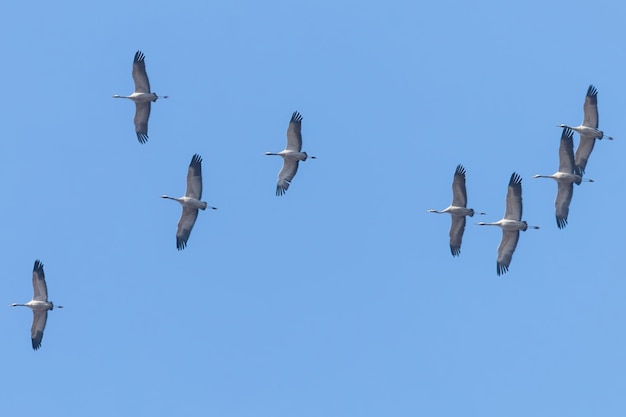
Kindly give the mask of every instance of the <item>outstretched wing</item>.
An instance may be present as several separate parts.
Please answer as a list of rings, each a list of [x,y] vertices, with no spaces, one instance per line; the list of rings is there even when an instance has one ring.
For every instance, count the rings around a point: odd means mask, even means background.
[[[302,147],[302,136],[301,132],[302,118],[301,114],[296,111],[292,114],[288,128],[287,133],[287,144],[286,149],[295,151],[300,152]]]
[[[591,128],[597,129],[599,125],[599,120],[597,102],[597,90],[592,84],[588,88],[583,108],[584,114],[583,126],[593,127]]]
[[[198,209],[191,208],[187,207],[183,207],[183,211],[180,219],[178,225],[176,236],[176,246],[178,250],[183,250],[187,246],[187,242],[189,238],[191,232],[196,221],[198,214]]]
[[[467,203],[465,168],[459,164],[456,168],[454,176],[452,188],[453,190],[453,197],[452,206],[462,207],[466,207]]]
[[[138,140],[142,144],[146,143],[148,139],[148,120],[150,115],[151,107],[151,102],[136,102],[136,111],[134,119],[135,128]]]
[[[519,238],[519,231],[515,230],[512,231],[508,230],[502,230],[502,239],[498,249],[497,268],[497,274],[500,275],[504,274],[508,271],[512,258],[514,252],[516,248]]]
[[[450,238],[450,246],[451,252],[453,256],[459,256],[462,240],[463,235],[466,223],[466,216],[457,216],[451,215],[452,222],[449,234]]]
[[[44,272],[43,265],[40,260],[35,260],[34,264],[32,276],[32,280],[34,292],[33,300],[38,301],[47,301],[48,297],[47,287]]]
[[[573,145],[573,131],[568,128],[563,128],[563,130],[560,142],[559,153],[559,172],[572,173],[576,171],[574,156]]]
[[[299,161],[292,159],[284,159],[283,167],[279,173],[278,178],[276,190],[276,195],[279,196],[284,194],[287,190],[296,174],[298,169]]]
[[[522,196],[521,177],[518,173],[514,172],[511,176],[509,183],[507,195],[506,200],[506,207],[505,214],[504,218],[510,220],[515,220],[520,221],[522,217]]]
[[[569,206],[571,202],[573,194],[573,183],[564,183],[558,182],[558,188],[557,195],[555,201],[555,211],[556,221],[558,228],[562,229],[567,225],[568,221]]]
[[[191,160],[188,171],[187,180],[186,196],[191,197],[197,199],[201,199],[202,193],[202,165],[201,167],[202,160],[201,156],[197,154],[194,154]]]
[[[585,136],[581,135],[580,140],[575,156],[575,164],[578,171],[580,175],[584,174],[588,160],[593,149],[595,144],[596,139],[591,136]]]
[[[145,56],[141,51],[137,51],[134,57],[132,75],[135,85],[135,92],[142,93],[150,93],[150,86],[145,66]]]
[[[47,319],[47,310],[33,310],[33,321],[31,329],[31,338],[32,346],[33,350],[37,350],[40,348]]]

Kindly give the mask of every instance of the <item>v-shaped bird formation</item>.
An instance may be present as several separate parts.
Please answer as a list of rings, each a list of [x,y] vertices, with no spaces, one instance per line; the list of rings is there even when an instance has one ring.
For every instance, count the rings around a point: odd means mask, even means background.
[[[574,127],[563,124],[559,148],[559,163],[557,172],[551,175],[534,175],[534,178],[553,178],[557,183],[557,195],[554,203],[556,223],[559,230],[567,226],[574,185],[594,181],[583,177],[596,141],[604,138],[613,139],[598,129],[597,89],[591,84],[587,91],[583,107],[584,115],[582,124]],[[514,171],[509,179],[505,203],[505,213],[502,219],[494,222],[477,222],[482,226],[498,226],[503,233],[497,250],[496,273],[500,275],[507,273],[520,238],[520,231],[540,228],[528,224],[522,217],[522,176]],[[176,247],[179,251],[186,248],[193,228],[198,218],[199,210],[216,209],[203,200],[202,158],[198,153],[194,153],[188,166],[186,190],[182,197],[160,196],[179,202],[183,208],[176,232]],[[453,197],[451,205],[440,211],[433,209],[427,210],[433,213],[450,214],[449,246],[452,257],[459,257],[468,216],[487,214],[467,207],[468,203],[465,166],[459,164],[454,171],[452,190]],[[152,103],[157,101],[160,96],[152,92],[146,69],[145,56],[141,51],[136,51],[132,65],[132,76],[134,83],[134,92],[127,96],[114,95],[113,98],[127,98],[135,103],[134,127],[136,136],[141,145],[148,142],[148,124]],[[276,153],[268,152],[264,154],[281,156],[284,164],[278,175],[275,191],[276,196],[283,196],[291,186],[300,164],[309,158],[316,159],[303,151],[302,126],[303,116],[297,110],[291,114],[286,134],[287,140],[285,149]],[[10,304],[30,308],[34,314],[31,330],[31,342],[33,350],[38,350],[41,346],[48,313],[55,307],[49,299],[42,262],[36,260],[32,271],[33,299],[25,304]],[[574,132],[580,133],[580,141],[574,154]]]
[[[595,182],[583,176],[596,140],[604,138],[613,139],[598,129],[599,123],[597,99],[598,92],[594,85],[589,85],[583,107],[583,124],[573,127],[563,124],[557,125],[562,129],[559,148],[559,164],[557,172],[551,175],[536,174],[532,178],[553,178],[557,183],[557,194],[554,202],[556,223],[560,230],[568,225],[569,208],[573,195],[574,184],[579,185],[583,182]],[[519,241],[520,231],[525,231],[530,228],[539,230],[539,226],[528,226],[527,222],[522,220],[522,177],[515,171],[510,178],[507,193],[505,215],[501,220],[492,223],[482,222],[476,224],[483,226],[499,226],[502,230],[502,238],[497,252],[496,271],[497,275],[505,274],[509,269],[513,255]],[[462,165],[458,165],[454,174],[453,187],[453,204],[442,211],[431,209],[427,212],[440,213],[448,213],[452,215],[452,225],[450,231],[450,249],[453,256],[459,256],[467,216],[474,216],[474,209],[467,209],[466,172]],[[574,154],[574,131],[580,134],[580,142]]]

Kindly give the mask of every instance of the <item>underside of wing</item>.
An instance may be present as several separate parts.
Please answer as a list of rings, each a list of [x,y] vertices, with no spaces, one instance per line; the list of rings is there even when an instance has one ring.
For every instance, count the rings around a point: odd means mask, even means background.
[[[450,246],[451,252],[453,256],[459,256],[462,242],[462,239],[466,223],[466,216],[454,216],[453,214],[451,226],[449,234],[450,240]]]
[[[41,346],[42,341],[43,337],[43,333],[46,325],[47,317],[47,310],[33,310],[33,321],[31,329],[31,334],[32,348],[37,351]]]
[[[588,136],[581,136],[580,140],[575,156],[575,165],[581,176],[585,172],[586,166],[591,153],[594,147],[596,139],[592,137]]]
[[[198,214],[198,209],[183,207],[183,212],[179,221],[176,236],[176,246],[178,250],[183,250],[187,245],[188,240],[197,218]]]
[[[148,138],[148,121],[150,114],[151,106],[151,102],[142,102],[144,103],[136,102],[136,111],[134,119],[135,128],[137,136],[139,142],[143,144],[147,142]]]
[[[465,168],[461,165],[458,165],[455,172],[452,186],[453,192],[453,199],[452,206],[462,207],[466,207],[467,203]]]
[[[514,172],[511,176],[509,183],[506,201],[505,219],[521,221],[522,215],[522,188],[521,184],[522,180],[520,175]]]
[[[599,120],[597,102],[597,92],[596,88],[592,84],[588,88],[583,108],[584,116],[583,125],[597,129],[599,125]]]
[[[567,224],[569,209],[573,194],[573,183],[560,183],[559,181],[557,195],[555,201],[555,210],[556,222],[559,229],[564,228]]]
[[[512,258],[514,252],[516,248],[519,238],[519,231],[514,231],[502,230],[502,239],[498,249],[497,268],[497,274],[501,275],[507,272],[509,268]]]
[[[287,133],[287,145],[286,149],[300,152],[302,148],[302,137],[301,130],[302,120],[302,116],[297,111],[292,114],[288,128]]]
[[[132,76],[134,81],[135,87],[135,92],[144,93],[150,93],[150,86],[148,78],[146,71],[145,62],[145,56],[141,51],[137,51],[134,57]]]
[[[576,169],[575,165],[573,145],[573,131],[568,128],[563,128],[563,130],[560,142],[559,153],[559,172],[574,173]]]
[[[278,178],[276,192],[277,196],[283,195],[287,190],[291,182],[297,173],[299,161],[289,159],[285,159],[283,163],[283,167],[279,173]]]
[[[194,154],[191,160],[188,171],[187,180],[186,196],[198,199],[201,199],[202,193],[202,159],[200,155]]]
[[[40,301],[47,301],[48,296],[47,287],[45,279],[45,275],[42,262],[37,259],[34,263],[32,278],[32,282],[33,286],[34,294],[33,300]]]

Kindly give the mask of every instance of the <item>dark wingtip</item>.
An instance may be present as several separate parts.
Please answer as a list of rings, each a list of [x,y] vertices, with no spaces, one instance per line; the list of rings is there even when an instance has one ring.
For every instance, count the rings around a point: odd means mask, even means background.
[[[297,111],[294,111],[290,120],[290,122],[301,122],[303,118],[301,114]]]
[[[32,345],[33,350],[38,350],[41,346],[43,336],[43,332],[42,331],[38,331],[35,336],[35,337],[31,339]]]
[[[276,188],[276,196],[281,196],[285,194],[286,193],[286,189],[282,187],[278,186]]]
[[[139,49],[135,54],[134,58],[134,62],[143,62],[145,59],[145,55]]]
[[[573,140],[573,131],[568,127],[564,127],[562,133],[561,139],[569,140],[569,139]]]
[[[562,218],[556,217],[557,228],[562,229],[566,227],[568,223],[567,218]]]
[[[497,265],[497,275],[500,276],[508,272],[508,266],[504,264],[498,262]]]
[[[509,184],[510,185],[521,185],[522,179],[520,175],[516,172],[513,172],[510,179]]]
[[[595,86],[591,84],[590,84],[588,88],[587,93],[586,95],[590,97],[597,96],[598,92]]]
[[[202,157],[198,154],[194,154],[192,157],[190,164],[190,166],[201,166],[202,161]]]
[[[34,264],[33,271],[39,271],[43,272],[43,267],[44,267],[43,263],[39,260],[38,259],[34,261]]]
[[[460,175],[465,176],[466,172],[466,171],[465,167],[461,164],[458,164],[455,171],[455,175]]]
[[[453,257],[457,257],[459,256],[461,251],[460,252],[460,247],[452,247],[451,245],[450,250],[451,248],[451,253]]]
[[[145,144],[148,140],[148,135],[144,133],[141,133],[137,132],[137,137],[138,141],[142,144]]]

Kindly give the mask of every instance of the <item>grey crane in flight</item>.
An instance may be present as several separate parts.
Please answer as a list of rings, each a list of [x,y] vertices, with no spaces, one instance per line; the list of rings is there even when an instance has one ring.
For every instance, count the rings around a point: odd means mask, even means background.
[[[200,155],[194,154],[189,165],[187,177],[187,186],[185,195],[179,198],[162,195],[162,198],[178,201],[182,205],[183,209],[181,217],[178,224],[176,236],[176,246],[178,250],[183,250],[187,245],[188,240],[197,218],[198,214],[198,209],[204,210],[208,207],[214,210],[218,209],[216,207],[208,206],[206,202],[201,201],[202,195],[202,159]]]
[[[460,163],[456,168],[452,185],[453,197],[452,205],[440,211],[433,209],[429,209],[428,212],[441,214],[448,213],[451,215],[451,226],[449,234],[450,240],[450,249],[453,256],[459,256],[461,247],[462,239],[466,224],[466,216],[474,217],[475,212],[472,208],[467,208],[466,177],[466,170]],[[483,212],[477,213],[481,215],[487,214]]]
[[[31,329],[31,338],[33,350],[38,350],[41,346],[43,335],[47,320],[48,311],[54,309],[54,304],[48,300],[48,294],[43,265],[40,260],[35,260],[32,275],[32,282],[34,291],[34,295],[32,300],[24,304],[15,303],[11,304],[12,307],[19,306],[24,306],[30,308],[33,312],[33,321]],[[58,308],[63,308],[63,306],[55,306]]]
[[[308,156],[306,152],[301,152],[302,146],[302,135],[301,131],[302,117],[296,110],[291,117],[287,131],[287,145],[285,149],[277,153],[267,152],[264,155],[280,155],[283,159],[283,166],[278,175],[276,190],[276,197],[285,194],[297,172],[300,161],[306,161]],[[310,158],[316,159],[315,155]]]
[[[573,131],[565,126],[561,136],[559,151],[559,167],[557,172],[551,175],[534,175],[533,178],[551,178],[557,181],[558,187],[555,202],[555,215],[558,228],[562,229],[567,226],[568,220],[569,208],[573,195],[573,183],[580,185],[581,181],[593,182],[593,179],[583,179],[579,169],[575,164],[573,146]]]
[[[584,174],[588,160],[593,149],[596,139],[602,140],[605,136],[608,140],[613,140],[613,137],[604,135],[603,131],[598,130],[599,122],[597,99],[598,91],[593,85],[589,85],[586,95],[583,107],[584,117],[581,125],[574,127],[563,124],[558,125],[559,127],[572,129],[580,134],[580,141],[575,154],[575,165],[580,171],[580,175]]]
[[[497,274],[502,275],[508,271],[511,261],[519,239],[519,231],[526,231],[529,227],[535,229],[539,229],[539,226],[528,226],[527,222],[521,220],[522,216],[522,189],[521,184],[522,180],[518,173],[514,172],[510,178],[506,200],[506,208],[504,218],[496,222],[488,223],[479,221],[478,225],[485,226],[499,226],[502,230],[502,238],[498,249],[497,266]]]
[[[134,56],[132,74],[135,86],[134,92],[130,96],[113,95],[113,98],[125,98],[134,101],[136,106],[136,111],[134,119],[135,129],[138,140],[142,145],[148,141],[148,124],[151,108],[151,102],[156,102],[159,97],[157,94],[150,91],[150,85],[145,66],[145,56],[141,51],[137,51]],[[160,98],[166,99],[169,96],[164,96]]]

